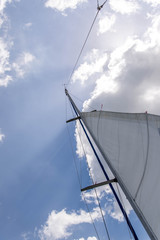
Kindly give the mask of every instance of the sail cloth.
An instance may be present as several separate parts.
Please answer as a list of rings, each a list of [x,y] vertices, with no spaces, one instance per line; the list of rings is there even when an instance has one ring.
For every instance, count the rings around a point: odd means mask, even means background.
[[[152,239],[160,239],[160,164],[160,116],[143,113],[138,114],[136,113],[120,113],[101,111],[95,111],[93,112],[83,112],[80,114],[83,121],[103,156],[111,168],[115,176],[119,181],[122,188],[125,192],[131,203],[131,204],[140,218],[151,238]]]

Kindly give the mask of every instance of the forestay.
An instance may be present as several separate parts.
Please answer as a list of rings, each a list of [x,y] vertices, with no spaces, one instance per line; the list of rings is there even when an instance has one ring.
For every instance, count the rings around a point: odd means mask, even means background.
[[[83,121],[94,140],[97,146],[107,162],[116,178],[117,178],[122,188],[131,202],[131,204],[140,218],[146,229],[152,239],[160,239],[160,183],[159,179],[160,173],[160,116],[143,113],[138,114],[106,112],[104,111],[97,111],[93,112],[83,112],[80,114]]]

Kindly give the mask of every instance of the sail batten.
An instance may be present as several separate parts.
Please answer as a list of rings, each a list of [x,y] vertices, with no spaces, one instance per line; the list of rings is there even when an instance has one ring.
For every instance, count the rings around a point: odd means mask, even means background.
[[[159,211],[160,207],[160,187],[158,183],[160,164],[159,158],[160,154],[160,116],[143,113],[138,114],[136,113],[119,113],[100,111],[94,112],[84,112],[80,113],[81,118],[107,163],[112,171],[137,214],[147,231],[151,239],[160,239],[159,217],[160,215]]]

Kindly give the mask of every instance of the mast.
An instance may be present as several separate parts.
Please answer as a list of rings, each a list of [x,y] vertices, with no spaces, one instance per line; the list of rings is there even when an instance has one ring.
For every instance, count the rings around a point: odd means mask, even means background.
[[[83,122],[82,124],[81,113],[70,96],[67,89],[65,87],[65,93],[67,97],[68,97],[71,104],[77,116],[78,117],[71,120],[76,120],[78,119],[81,125],[88,140],[95,155],[105,176],[107,180],[107,185],[108,183],[115,197],[123,215],[127,223],[129,228],[132,233],[135,240],[139,240],[135,231],[127,215],[127,214],[122,205],[117,194],[114,189],[111,183],[115,181],[118,181],[117,177],[115,175],[116,179],[110,180],[104,168],[96,151],[89,137],[85,128],[86,127],[88,131],[92,137],[95,142],[98,148],[98,146],[96,142],[87,127],[87,126],[83,120]],[[101,148],[99,148],[99,149],[102,154],[102,156],[104,156],[103,151],[102,153]],[[109,166],[111,170],[113,169]],[[85,125],[85,127],[83,126]],[[84,122],[84,125],[83,124]]]

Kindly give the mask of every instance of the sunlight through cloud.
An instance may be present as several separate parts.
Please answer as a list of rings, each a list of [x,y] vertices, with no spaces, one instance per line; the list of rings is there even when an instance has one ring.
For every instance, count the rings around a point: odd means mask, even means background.
[[[17,75],[17,76],[22,78],[27,72],[31,66],[31,64],[35,59],[35,55],[34,57],[31,53],[27,52],[23,52],[17,59],[16,62],[14,62],[12,66],[13,66],[13,68],[15,71]]]
[[[114,29],[112,28],[116,20],[116,16],[114,15],[109,15],[110,16],[105,16],[101,17],[100,21],[99,19],[99,24],[98,35],[101,34],[102,34],[108,31],[114,31]],[[105,14],[107,15],[109,14]]]
[[[140,8],[140,7],[136,0],[131,0],[133,1],[129,0],[128,1],[124,0],[118,0],[120,1],[114,0],[110,0],[109,2],[111,9],[112,9],[116,12],[118,12],[122,14],[127,14],[136,13]]]

